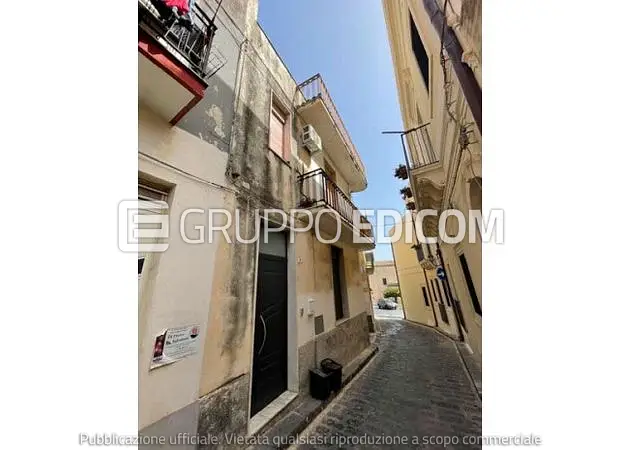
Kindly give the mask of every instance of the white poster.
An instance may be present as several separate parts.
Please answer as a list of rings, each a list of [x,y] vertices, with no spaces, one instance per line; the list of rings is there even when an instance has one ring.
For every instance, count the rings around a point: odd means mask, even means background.
[[[168,329],[156,337],[153,350],[153,354],[150,368],[152,369],[169,364],[194,354],[198,352],[199,332],[199,325],[190,325],[190,326]]]

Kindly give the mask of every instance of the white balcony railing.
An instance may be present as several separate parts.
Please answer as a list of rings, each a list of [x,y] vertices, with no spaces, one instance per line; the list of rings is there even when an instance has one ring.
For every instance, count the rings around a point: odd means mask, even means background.
[[[339,114],[335,105],[320,74],[315,75],[297,86],[303,97],[297,106],[301,106],[318,98],[322,99],[324,103],[343,139],[352,158],[362,173],[366,176],[365,169],[360,156],[349,135],[342,119]]]

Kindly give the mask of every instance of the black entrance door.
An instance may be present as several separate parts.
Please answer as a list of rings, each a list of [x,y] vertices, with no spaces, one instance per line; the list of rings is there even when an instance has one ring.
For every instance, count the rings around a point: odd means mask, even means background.
[[[285,257],[270,255],[259,253],[255,323],[251,404],[251,415],[256,414],[287,389],[287,265]]]
[[[339,247],[332,246],[331,249],[332,265],[333,285],[335,301],[335,316],[337,321],[344,317],[344,309],[342,293],[342,278],[343,280],[341,269],[342,251]]]

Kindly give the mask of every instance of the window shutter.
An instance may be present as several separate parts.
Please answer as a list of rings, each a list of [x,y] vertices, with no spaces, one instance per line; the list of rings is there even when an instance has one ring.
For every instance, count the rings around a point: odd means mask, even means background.
[[[285,116],[274,107],[272,107],[271,113],[270,124],[269,147],[282,158],[285,158],[284,146],[285,136],[285,127],[286,121]]]
[[[167,209],[162,210],[155,202],[166,201],[167,199],[167,193],[139,184],[138,187],[138,198],[141,202],[138,212],[139,215],[162,214],[167,214]],[[141,249],[143,244],[152,244],[156,242],[156,240],[152,238],[145,238],[140,236],[140,229],[159,228],[158,224],[138,224],[138,236],[139,252],[138,256],[139,260],[145,258],[148,254]],[[141,266],[139,266],[139,272],[141,272]]]

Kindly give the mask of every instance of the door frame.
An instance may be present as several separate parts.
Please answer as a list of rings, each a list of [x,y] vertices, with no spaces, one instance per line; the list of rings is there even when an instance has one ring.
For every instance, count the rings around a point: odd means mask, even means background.
[[[332,288],[334,296],[334,322],[336,326],[350,318],[347,284],[346,268],[345,261],[345,248],[330,243],[330,262],[332,266],[332,278],[336,275],[334,272],[338,272],[339,279],[338,283],[340,288],[340,295],[343,315],[340,319],[336,318],[336,285],[335,280],[332,280]],[[333,257],[334,247],[339,252],[338,265],[337,270],[333,264]]]
[[[298,393],[299,389],[298,362],[298,332],[297,313],[298,307],[296,299],[296,271],[295,238],[291,244],[290,234],[294,232],[287,225],[281,232],[287,233],[286,246],[287,270],[287,391]],[[255,262],[254,269],[254,280],[252,302],[252,307],[250,315],[251,344],[250,347],[250,362],[248,374],[249,379],[248,388],[247,417],[247,430],[248,434],[251,419],[251,401],[253,377],[255,320],[255,312],[257,304],[257,294],[258,266],[260,250],[260,241],[263,231],[261,219],[259,242],[256,242],[254,258]],[[274,223],[272,225],[278,226],[280,224]]]

